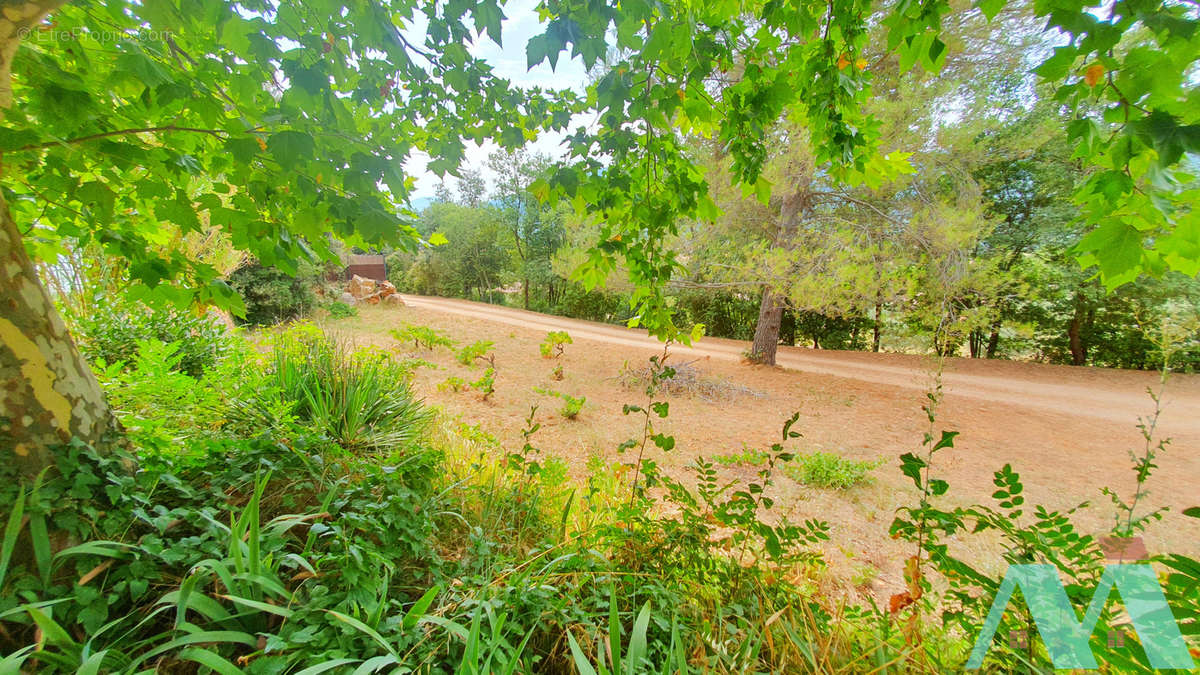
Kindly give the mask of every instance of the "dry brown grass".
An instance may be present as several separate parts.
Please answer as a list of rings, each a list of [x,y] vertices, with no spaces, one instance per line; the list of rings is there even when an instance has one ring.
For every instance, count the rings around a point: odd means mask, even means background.
[[[768,394],[743,385],[737,384],[715,375],[708,375],[693,365],[696,360],[674,365],[668,364],[674,371],[674,376],[662,381],[662,386],[668,394],[675,396],[684,396],[709,402],[729,401],[745,397],[758,398],[765,398]],[[624,387],[631,390],[643,390],[650,381],[651,375],[650,365],[632,369],[627,362],[615,378]]]

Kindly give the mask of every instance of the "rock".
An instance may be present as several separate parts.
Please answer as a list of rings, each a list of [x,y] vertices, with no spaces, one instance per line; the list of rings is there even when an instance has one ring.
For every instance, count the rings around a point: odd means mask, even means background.
[[[401,297],[398,293],[394,293],[384,297],[383,301],[385,305],[394,306],[406,306]]]
[[[396,287],[388,281],[383,281],[378,283],[378,291],[382,298],[389,297],[397,293]]]
[[[348,290],[355,298],[362,299],[376,292],[376,282],[370,279],[364,278],[358,275],[354,275],[349,284]]]
[[[354,295],[348,292],[344,292],[339,296],[339,301],[345,304],[352,306],[357,304],[357,300]]]

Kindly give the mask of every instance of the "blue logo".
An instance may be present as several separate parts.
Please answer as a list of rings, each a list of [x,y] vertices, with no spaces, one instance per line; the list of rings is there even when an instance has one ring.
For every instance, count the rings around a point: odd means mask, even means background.
[[[966,665],[968,669],[980,669],[1015,587],[1020,588],[1055,669],[1096,669],[1098,665],[1089,646],[1090,637],[1114,587],[1118,590],[1132,625],[1153,669],[1192,669],[1194,665],[1180,630],[1152,567],[1147,564],[1112,564],[1106,566],[1083,620],[1079,621],[1063,587],[1056,566],[1047,564],[1020,564],[1009,566]]]

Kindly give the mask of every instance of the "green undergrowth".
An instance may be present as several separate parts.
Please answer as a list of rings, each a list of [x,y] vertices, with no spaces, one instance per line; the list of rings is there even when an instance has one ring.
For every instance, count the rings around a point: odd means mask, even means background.
[[[143,340],[132,363],[102,371],[102,380],[128,433],[102,450],[75,443],[58,450],[55,467],[36,477],[5,475],[0,483],[3,537],[0,553],[0,672],[439,673],[943,672],[960,669],[997,581],[955,559],[945,539],[973,528],[993,530],[1009,543],[1005,560],[1057,561],[1072,571],[1069,599],[1082,608],[1098,564],[1095,541],[1072,530],[1068,515],[1024,506],[1019,476],[1008,467],[997,473],[997,506],[943,511],[935,500],[949,488],[930,471],[932,454],[950,450],[954,436],[929,435],[921,451],[901,458],[920,495],[916,505],[902,509],[891,531],[914,546],[902,592],[885,607],[829,594],[822,547],[834,531],[815,517],[792,522],[769,495],[790,466],[802,465],[793,415],[771,447],[753,450],[755,475],[745,482],[726,483],[713,462],[697,456],[684,479],[660,471],[654,452],[677,452],[674,438],[659,428],[671,410],[655,386],[673,376],[665,354],[652,360],[645,401],[623,409],[632,434],[615,462],[593,454],[582,480],[570,479],[567,464],[540,446],[538,409],[532,407],[517,448],[469,421],[445,419],[411,396],[411,363],[377,349],[354,349],[303,324],[261,336],[259,348],[233,347],[199,377],[178,370],[179,344]],[[984,669],[1007,672],[1026,663],[1045,668],[1045,652],[1012,650],[998,637]],[[1177,559],[1167,597],[1195,617],[1188,558]],[[951,581],[947,591],[933,592],[935,574]],[[1113,663],[1137,670],[1137,654]],[[1005,629],[1024,620],[1017,611],[1005,619]],[[1131,515],[1122,522],[1134,530],[1144,522]]]

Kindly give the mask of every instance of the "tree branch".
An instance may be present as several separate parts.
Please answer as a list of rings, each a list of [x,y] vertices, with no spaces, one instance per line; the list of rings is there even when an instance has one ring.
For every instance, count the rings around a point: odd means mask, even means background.
[[[173,131],[208,134],[218,137],[226,137],[227,133],[221,130],[184,127],[173,125],[154,127],[132,128],[98,133],[60,141],[53,141],[29,145],[14,149],[9,152],[21,152],[48,148],[60,145],[72,145],[107,137],[144,133],[167,132]]]

